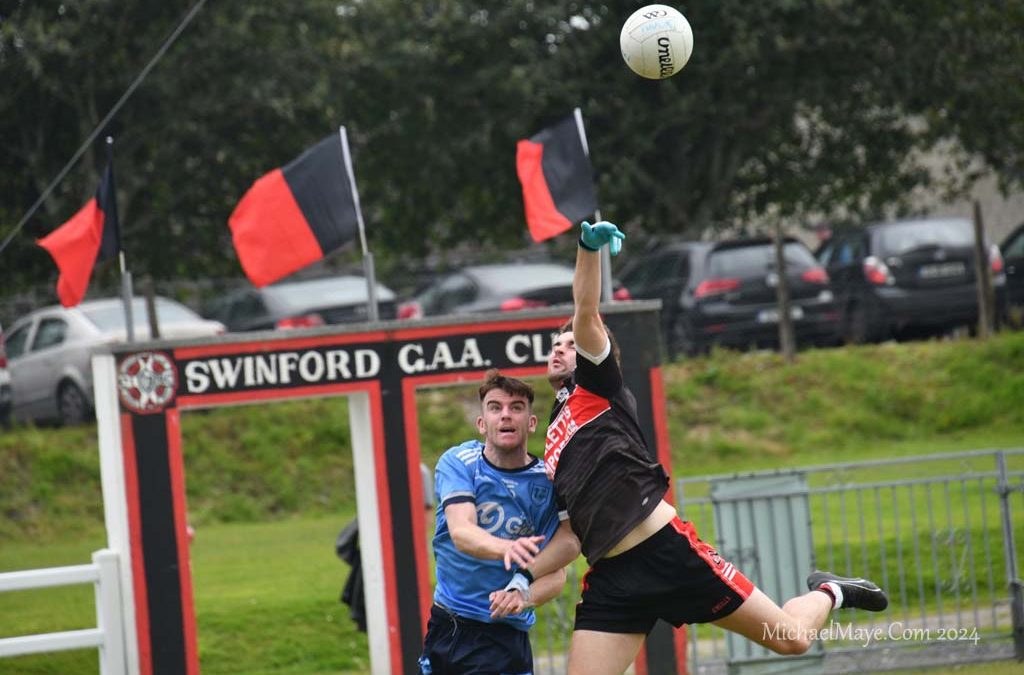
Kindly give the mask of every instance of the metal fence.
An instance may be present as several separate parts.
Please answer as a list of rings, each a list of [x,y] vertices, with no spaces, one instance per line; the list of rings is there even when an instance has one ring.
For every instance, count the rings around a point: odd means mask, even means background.
[[[1024,620],[1021,616],[1021,585],[1014,540],[1024,537],[1024,449],[1002,451],[978,451],[809,467],[793,471],[680,479],[677,483],[678,506],[683,517],[694,522],[703,537],[717,543],[724,558],[734,560],[759,587],[769,586],[778,577],[803,580],[809,568],[780,570],[775,560],[760,556],[748,541],[717,541],[729,524],[725,520],[731,509],[714,498],[716,484],[783,475],[799,475],[807,485],[804,493],[785,496],[786,501],[807,499],[811,550],[809,565],[847,576],[862,576],[876,580],[890,594],[890,608],[881,614],[842,611],[834,613],[819,644],[825,672],[871,672],[911,666],[1008,659],[1024,647]],[[722,630],[704,625],[690,628],[689,671],[696,673],[746,669],[751,672],[772,659],[752,648],[729,645]],[[753,495],[732,505],[732,511],[763,510],[770,495]],[[793,532],[775,532],[776,536],[792,536]]]
[[[783,589],[774,599],[780,603],[806,588],[803,581],[812,568],[826,569],[844,576],[864,576],[875,580],[890,594],[890,607],[880,614],[843,610],[833,613],[814,649],[800,667],[807,672],[847,673],[1024,658],[1024,603],[1015,542],[1024,540],[1024,449],[964,452],[815,466],[792,470],[684,478],[676,481],[677,506],[683,518],[694,522],[698,532],[766,592]],[[691,673],[740,673],[795,672],[792,657],[779,657],[711,625],[690,626],[687,670]],[[571,569],[564,596],[540,609],[533,638],[536,673],[564,673],[575,603],[579,596],[579,568]]]

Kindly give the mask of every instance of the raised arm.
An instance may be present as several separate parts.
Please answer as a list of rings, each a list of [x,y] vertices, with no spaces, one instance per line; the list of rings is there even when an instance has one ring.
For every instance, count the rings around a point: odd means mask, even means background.
[[[601,275],[600,248],[607,244],[612,255],[616,255],[621,250],[622,240],[626,237],[613,223],[602,221],[592,225],[587,222],[582,223],[573,286],[574,307],[573,326],[574,338],[577,348],[589,354],[596,355],[602,353],[607,341],[606,333],[599,312],[602,282]]]

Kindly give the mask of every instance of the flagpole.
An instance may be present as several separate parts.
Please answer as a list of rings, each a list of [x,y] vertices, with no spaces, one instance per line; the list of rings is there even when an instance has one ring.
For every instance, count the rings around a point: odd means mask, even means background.
[[[96,126],[79,148],[58,174],[44,190],[14,228],[0,244],[0,254],[4,250],[87,150],[145,79],[153,68],[161,59],[200,10],[207,0],[198,0],[163,43],[154,55],[103,119]]]
[[[600,248],[601,280],[601,300],[604,302],[612,302],[612,295],[611,259],[610,252],[608,245]],[[583,122],[581,108],[577,107],[574,110],[574,115],[585,155],[589,158],[589,149]],[[594,214],[595,221],[602,221],[600,209],[596,208]]]
[[[368,295],[367,317],[369,321],[376,322],[379,318],[373,255],[368,249],[363,218],[347,139],[346,126],[340,126],[339,131],[341,142],[344,165],[350,182],[353,202],[356,212],[363,259],[364,275],[366,279]]]
[[[116,237],[121,279],[121,293],[126,325],[126,338],[129,343],[135,341],[132,301],[133,294],[131,273],[127,270],[125,254],[121,243],[119,215],[117,213],[117,233]],[[113,176],[113,139],[110,135],[106,138],[107,154],[107,162]],[[112,182],[110,188],[115,194],[114,204],[116,212],[116,183]]]

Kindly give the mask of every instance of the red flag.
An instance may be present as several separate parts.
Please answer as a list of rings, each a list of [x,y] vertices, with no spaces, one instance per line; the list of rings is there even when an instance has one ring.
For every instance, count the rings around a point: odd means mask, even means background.
[[[522,186],[527,225],[535,242],[543,241],[571,228],[575,222],[588,217],[596,211],[597,203],[590,162],[585,148],[581,129],[575,114],[544,130],[527,140],[520,140],[517,145],[517,173]]]
[[[265,286],[320,259],[354,238],[358,233],[358,211],[353,198],[352,181],[343,153],[340,136],[335,134],[318,143],[282,169],[275,169],[257,180],[244,195],[229,218],[229,225],[240,262],[249,280],[257,287]]]
[[[108,163],[95,197],[91,199],[69,220],[48,235],[37,241],[53,258],[60,272],[57,285],[58,298],[64,307],[77,306],[85,296],[95,263],[104,261],[117,255],[120,248],[120,235],[116,204],[116,193],[112,161]]]

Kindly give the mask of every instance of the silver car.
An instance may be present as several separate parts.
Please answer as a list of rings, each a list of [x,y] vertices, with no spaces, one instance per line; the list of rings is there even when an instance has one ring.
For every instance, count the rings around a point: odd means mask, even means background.
[[[11,389],[10,385],[11,381],[10,372],[8,366],[8,359],[6,353],[4,335],[2,327],[0,325],[0,425],[4,426],[8,425],[11,405]]]
[[[79,424],[91,418],[93,411],[93,396],[91,356],[97,346],[125,341],[127,333],[123,302],[120,298],[85,301],[74,308],[52,306],[34,311],[15,322],[7,334],[6,344],[11,381],[13,418],[19,421],[43,422],[56,421],[64,425]],[[204,319],[188,308],[172,300],[157,297],[155,303],[160,338],[186,338],[216,335],[226,332],[223,324]],[[136,297],[132,304],[135,340],[149,340],[150,332],[145,300]]]

